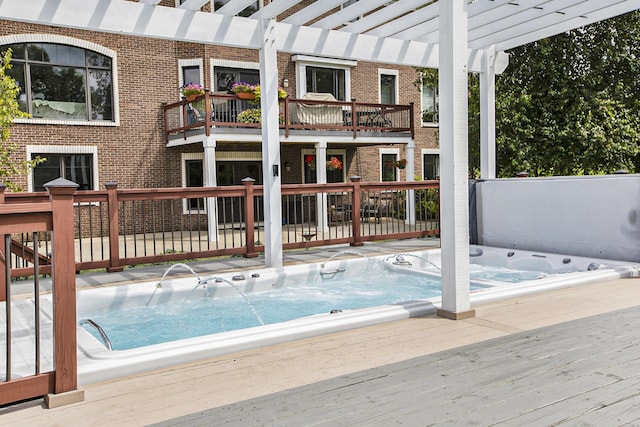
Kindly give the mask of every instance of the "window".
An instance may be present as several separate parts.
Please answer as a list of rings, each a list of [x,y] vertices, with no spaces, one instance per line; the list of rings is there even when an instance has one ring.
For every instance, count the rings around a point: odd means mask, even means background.
[[[397,73],[384,71],[379,72],[380,96],[380,103],[385,104],[397,104]]]
[[[437,88],[424,85],[422,87],[422,123],[438,123],[438,99]]]
[[[178,67],[179,87],[189,83],[199,84],[205,86],[203,82],[204,78],[203,69],[203,60],[200,58],[196,58],[192,59],[178,59]],[[180,96],[180,91],[178,90],[176,95]]]
[[[215,91],[229,91],[235,82],[243,81],[252,84],[259,84],[259,70],[255,69],[229,68],[225,67],[216,67],[214,72],[215,84]]]
[[[327,183],[340,183],[345,181],[345,164],[346,150],[327,150],[326,160],[322,165],[327,169],[326,171]],[[303,158],[303,174],[304,184],[317,183],[316,168],[318,164],[314,150],[303,150],[302,154]],[[327,162],[332,162],[339,167],[333,167],[327,164]],[[331,160],[335,158],[337,160]]]
[[[59,120],[94,121],[114,121],[113,88],[113,61],[111,57],[90,50],[70,45],[30,42],[0,46],[0,52],[11,48],[13,53],[11,62],[13,66],[7,73],[18,82],[20,89],[18,97],[20,109],[35,118]]]
[[[193,83],[197,84],[202,85],[201,76],[201,68],[197,66],[182,66],[182,72],[183,84]]]
[[[381,154],[381,175],[382,181],[397,181],[397,171],[395,166],[397,159],[397,154]]]
[[[204,187],[204,174],[203,159],[186,159],[184,163],[185,173],[186,187]],[[194,211],[205,211],[204,198],[192,198],[187,200],[188,204],[188,210]]]
[[[357,66],[357,61],[340,59],[316,57],[303,55],[294,55],[291,59],[296,65],[296,97],[301,98],[308,92],[331,93],[337,100],[344,101],[351,99],[350,93],[351,89],[350,80],[351,68]]]
[[[397,167],[396,167],[400,152],[398,148],[379,148],[380,173],[380,177],[381,181],[399,181],[399,173]]]
[[[94,190],[94,161],[93,154],[68,154],[39,152],[37,153],[31,153],[31,159],[39,157],[46,159],[43,163],[36,165],[32,172],[32,186],[33,191],[46,191],[44,184],[61,177],[79,184],[78,190]]]
[[[306,92],[327,93],[331,93],[338,101],[345,101],[345,70],[341,69],[336,69],[308,66],[306,69]]]
[[[432,180],[439,179],[439,154],[423,153],[423,179],[428,180]]]

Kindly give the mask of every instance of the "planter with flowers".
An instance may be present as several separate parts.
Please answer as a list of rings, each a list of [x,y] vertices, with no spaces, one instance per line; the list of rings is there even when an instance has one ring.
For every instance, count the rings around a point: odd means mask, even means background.
[[[255,95],[256,85],[251,84],[243,81],[240,81],[233,84],[230,90],[237,95],[239,99],[251,100],[255,100]]]
[[[261,90],[260,85],[255,85],[245,82],[241,81],[233,84],[231,90],[238,98],[246,100],[254,104],[259,104],[261,96]],[[287,97],[287,93],[283,88],[279,87],[278,90],[278,98],[283,99]]]
[[[327,170],[333,171],[334,170],[342,170],[343,166],[341,161],[336,157],[330,157],[332,158],[328,161],[326,163]]]
[[[205,94],[205,90],[201,85],[194,83],[189,83],[180,87],[181,92],[182,96],[186,98],[188,102],[192,102],[199,96]]]
[[[261,90],[260,85],[256,85],[254,89],[254,103],[258,103],[260,102],[261,94]],[[278,87],[278,98],[279,100],[283,99],[287,97],[287,93],[286,92],[282,87]]]
[[[315,155],[307,154],[309,155],[305,155],[304,160],[305,165],[311,169],[311,170],[315,170],[316,165],[315,160]]]
[[[405,169],[407,162],[407,160],[406,159],[402,159],[394,162],[394,166],[398,168],[399,169]]]

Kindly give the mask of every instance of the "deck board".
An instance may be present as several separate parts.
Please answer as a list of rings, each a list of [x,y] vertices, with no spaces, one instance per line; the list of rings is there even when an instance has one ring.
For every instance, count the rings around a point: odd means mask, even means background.
[[[78,420],[93,426],[188,425],[317,425],[430,425],[490,424],[489,420],[499,425],[638,425],[638,375],[640,371],[638,313],[630,307],[639,307],[640,279],[625,279],[496,301],[475,306],[477,317],[458,321],[426,316],[265,347],[86,386],[84,402],[48,410],[37,401],[0,409],[0,424],[14,426],[77,425]]]
[[[634,422],[640,415],[640,393],[640,308],[634,307],[565,323],[510,335],[347,375],[167,421],[158,425],[185,425],[214,423],[218,425],[381,425],[397,424],[416,425],[545,425],[588,423],[592,425],[617,425]]]

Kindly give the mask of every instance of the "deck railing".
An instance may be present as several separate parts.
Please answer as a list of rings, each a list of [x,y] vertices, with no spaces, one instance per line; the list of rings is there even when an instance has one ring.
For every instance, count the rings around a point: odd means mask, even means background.
[[[286,98],[280,100],[280,126],[287,138],[292,130],[344,131],[352,133],[354,138],[361,134],[376,132],[386,133],[391,132],[405,132],[414,137],[414,112],[413,103],[406,105],[383,104],[334,101],[321,101],[309,99]],[[190,132],[201,131],[209,136],[212,128],[261,128],[260,105],[256,102],[239,98],[235,95],[208,92],[192,101],[183,100],[163,106],[165,129],[165,136],[180,135],[186,138]]]
[[[4,204],[4,186],[0,192],[0,234],[2,238],[0,262],[0,305],[3,316],[4,330],[0,332],[0,341],[4,354],[0,361],[3,371],[0,375],[0,405],[43,396],[50,407],[55,406],[52,394],[65,394],[64,401],[70,403],[84,399],[82,392],[77,390],[76,313],[76,302],[75,265],[73,255],[73,227],[67,219],[73,215],[73,193],[78,185],[61,179],[49,184],[47,198],[38,203],[26,203]],[[13,315],[14,299],[12,295],[11,280],[14,272],[11,253],[17,246],[12,236],[27,234],[31,236],[31,255],[39,252],[38,236],[43,233],[54,237],[49,242],[52,255],[49,259],[48,273],[53,277],[51,313],[54,319],[42,320],[40,314],[40,296],[44,291],[40,286],[40,256],[31,257],[30,275],[34,285],[31,291],[35,308],[31,314],[26,310]],[[53,347],[43,349],[40,337],[45,334],[53,336]],[[14,351],[21,361],[28,361],[28,366],[18,363],[22,370],[15,373],[13,359]],[[33,333],[34,345],[27,345],[23,335],[26,329]],[[12,321],[29,324],[15,326]]]
[[[150,263],[160,263],[221,256],[239,256],[252,257],[264,250],[264,228],[263,187],[254,185],[249,178],[242,185],[233,186],[150,189],[119,189],[115,183],[108,183],[103,191],[77,191],[74,196],[73,232],[75,248],[75,270],[103,269],[120,272],[124,267]],[[291,185],[282,185],[282,232],[283,250],[346,243],[357,246],[367,241],[439,235],[439,181],[364,183],[357,178],[348,183]],[[33,238],[29,233],[12,235],[11,248],[13,262],[12,277],[31,276],[34,259],[38,259],[42,273],[50,275],[51,233],[40,232],[36,248],[32,246]],[[47,200],[42,193],[3,193],[6,209],[15,204],[39,204]]]

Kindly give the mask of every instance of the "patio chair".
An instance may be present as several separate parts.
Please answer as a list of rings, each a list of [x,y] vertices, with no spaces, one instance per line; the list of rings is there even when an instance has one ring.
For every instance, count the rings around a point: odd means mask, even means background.
[[[377,196],[371,196],[367,197],[363,197],[360,212],[362,220],[374,218],[376,223],[380,223],[381,219],[380,198]]]
[[[343,224],[351,220],[351,194],[340,194],[338,195],[329,195],[328,202],[329,205],[328,210],[328,220],[330,224],[336,224],[338,223]]]

